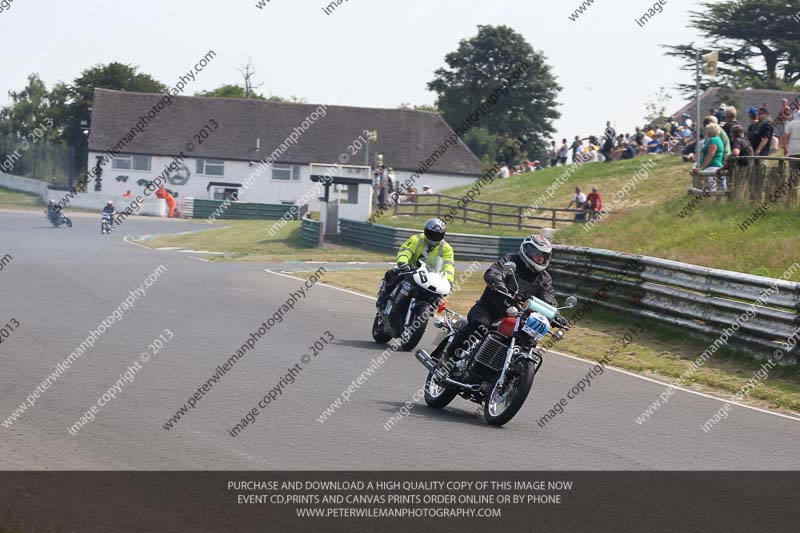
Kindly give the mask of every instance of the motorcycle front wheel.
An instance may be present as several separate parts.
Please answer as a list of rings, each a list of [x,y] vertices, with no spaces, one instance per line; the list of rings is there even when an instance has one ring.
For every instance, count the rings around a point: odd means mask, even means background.
[[[484,417],[488,424],[494,426],[502,426],[513,418],[525,402],[532,387],[535,371],[533,363],[524,359],[513,364],[517,367],[509,370],[505,386],[501,390],[496,384],[484,404]]]
[[[73,225],[71,219],[67,218],[65,220],[67,227],[71,228]]]
[[[401,338],[406,340],[401,341],[400,346],[400,350],[405,351],[410,351],[417,346],[417,345],[421,340],[425,332],[427,325],[427,320],[421,322],[419,326],[415,328],[411,327],[417,318],[416,312],[412,316],[411,324],[405,328]]]
[[[391,338],[390,334],[385,333],[384,329],[383,320],[380,312],[377,312],[373,322],[372,331],[372,336],[375,341],[379,343],[384,343],[388,342]]]
[[[457,395],[457,391],[444,388],[443,386],[435,382],[434,375],[431,371],[427,378],[424,389],[424,398],[427,405],[432,408],[441,409],[447,406]]]

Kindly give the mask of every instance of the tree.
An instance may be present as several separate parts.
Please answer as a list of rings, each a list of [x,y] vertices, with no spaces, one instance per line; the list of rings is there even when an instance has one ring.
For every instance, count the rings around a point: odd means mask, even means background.
[[[516,138],[528,133],[525,148],[532,152],[543,152],[547,140],[554,131],[552,121],[560,116],[556,108],[556,98],[560,89],[543,54],[533,49],[523,36],[506,26],[479,25],[477,36],[460,42],[457,50],[446,55],[447,68],[436,69],[434,79],[427,86],[438,95],[436,105],[447,122],[456,128],[482,107],[486,108],[493,94],[497,101],[485,110],[485,115],[469,128],[482,127],[494,135]]]
[[[497,159],[498,151],[498,139],[497,135],[491,133],[484,127],[470,129],[463,137],[464,144],[480,159],[485,163],[489,162],[493,162]]]
[[[243,76],[244,84],[244,89],[245,99],[252,98],[255,93],[254,89],[261,87],[263,83],[256,85],[253,84],[253,78],[256,73],[252,65],[252,61],[250,58],[247,63],[242,69],[238,69]]]
[[[665,87],[662,86],[657,93],[649,95],[649,98],[645,105],[648,114],[643,118],[646,124],[662,125],[670,121],[670,118],[666,110],[672,97],[672,96],[667,93]]]
[[[441,114],[440,110],[434,106],[425,104],[419,105],[413,105],[407,102],[402,102],[398,107],[398,109],[423,111],[432,112],[437,114]]]
[[[208,91],[197,93],[198,96],[215,97],[231,98],[246,99],[246,93],[244,88],[238,85],[230,84],[225,84],[211,91]],[[255,94],[250,97],[256,99],[264,99],[264,97],[260,95]]]
[[[717,78],[703,78],[700,88],[704,90],[710,87],[761,88],[784,90],[794,90],[800,78],[800,25],[794,17],[797,13],[797,3],[786,0],[725,0],[721,2],[699,4],[703,10],[691,12],[690,25],[696,29],[705,42],[697,46],[693,43],[673,46],[666,45],[667,55],[686,58],[683,70],[695,72],[695,50],[705,53],[711,50],[719,50],[719,65]],[[690,83],[677,86],[686,94],[693,93],[696,84]]]
[[[63,128],[62,137],[70,145],[76,148],[78,168],[85,168],[88,139],[84,131],[90,122],[91,108],[95,89],[100,88],[124,91],[154,93],[162,93],[167,91],[167,87],[147,74],[138,72],[137,67],[116,62],[105,65],[97,65],[84,71],[72,84],[65,87],[63,96],[65,105],[64,114],[62,118]]]

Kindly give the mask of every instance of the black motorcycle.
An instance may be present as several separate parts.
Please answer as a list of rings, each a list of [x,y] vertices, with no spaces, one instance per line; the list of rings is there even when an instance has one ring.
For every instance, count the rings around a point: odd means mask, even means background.
[[[45,211],[46,218],[53,226],[57,228],[62,225],[66,225],[68,227],[72,228],[72,221],[65,214],[63,210],[56,211]]]
[[[428,320],[440,304],[441,300],[451,292],[451,285],[444,274],[429,271],[426,264],[422,263],[416,271],[403,274],[382,308],[376,314],[372,328],[372,336],[376,342],[385,343],[394,338],[401,338],[399,350],[410,351],[418,344],[425,332]]]
[[[420,349],[415,356],[429,371],[424,388],[425,401],[430,407],[441,409],[448,405],[457,395],[484,406],[484,417],[488,424],[501,427],[515,416],[526,400],[532,386],[534,378],[542,363],[542,356],[535,351],[538,341],[548,334],[559,340],[563,339],[566,324],[560,326],[552,321],[559,310],[573,308],[578,302],[574,296],[568,297],[563,308],[555,308],[537,298],[523,300],[520,296],[497,291],[515,303],[508,308],[506,317],[496,321],[484,335],[475,335],[468,340],[467,349],[456,349],[456,356],[444,365],[439,365],[439,360],[445,353],[457,333],[467,322],[462,316],[448,309],[444,309],[445,319],[437,318],[434,325],[444,330],[432,355]],[[504,264],[504,269],[513,274],[517,266],[512,261]],[[555,332],[551,326],[560,328]]]

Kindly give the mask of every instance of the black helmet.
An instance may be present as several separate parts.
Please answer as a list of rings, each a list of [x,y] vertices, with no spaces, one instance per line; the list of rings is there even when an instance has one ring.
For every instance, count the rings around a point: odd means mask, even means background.
[[[552,252],[552,244],[548,239],[540,235],[531,235],[522,242],[520,249],[520,254],[524,262],[532,269],[539,271],[545,270],[549,265]]]
[[[427,240],[429,241],[438,243],[444,239],[446,232],[446,226],[445,222],[437,218],[432,218],[425,224],[424,233]]]

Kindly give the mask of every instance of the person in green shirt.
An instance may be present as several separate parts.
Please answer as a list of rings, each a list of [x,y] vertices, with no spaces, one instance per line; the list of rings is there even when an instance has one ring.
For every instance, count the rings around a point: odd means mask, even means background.
[[[702,149],[702,158],[697,167],[693,172],[704,172],[717,171],[723,166],[724,160],[724,145],[720,135],[721,129],[717,123],[710,123],[706,126],[705,133],[706,141]],[[708,185],[711,190],[716,190],[717,182],[717,176],[716,174],[708,176]],[[727,191],[727,185],[726,178],[723,176],[721,180],[723,191]]]

